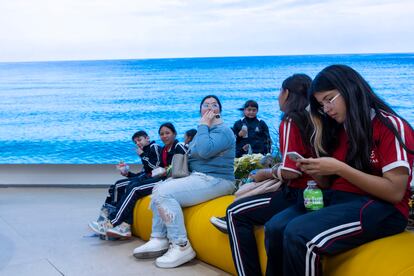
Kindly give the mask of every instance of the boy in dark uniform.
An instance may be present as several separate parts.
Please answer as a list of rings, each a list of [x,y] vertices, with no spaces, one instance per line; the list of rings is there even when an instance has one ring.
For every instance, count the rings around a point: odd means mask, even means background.
[[[104,204],[101,209],[101,212],[97,220],[90,222],[89,226],[93,229],[97,225],[106,220],[111,212],[115,210],[116,206],[123,196],[128,187],[136,183],[151,177],[152,170],[160,166],[161,158],[161,148],[154,141],[150,141],[150,138],[146,132],[141,130],[132,135],[132,140],[137,146],[137,153],[140,157],[143,165],[142,171],[138,173],[133,173],[129,171],[125,171],[121,170],[121,175],[125,176],[126,178],[119,180],[109,188],[107,197]]]
[[[236,137],[236,158],[240,157],[245,154],[260,153],[264,155],[270,152],[271,142],[268,126],[264,121],[257,118],[258,108],[258,103],[253,100],[248,100],[240,110],[243,110],[244,116],[243,118],[235,122],[233,127],[233,131]]]

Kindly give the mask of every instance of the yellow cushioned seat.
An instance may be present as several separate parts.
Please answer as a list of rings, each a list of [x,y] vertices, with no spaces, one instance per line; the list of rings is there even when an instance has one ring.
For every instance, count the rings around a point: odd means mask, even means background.
[[[414,248],[414,233],[406,232],[400,234],[371,242],[341,254],[324,259],[324,271],[325,275],[341,276],[353,275],[374,275],[379,276],[398,275],[403,276],[414,275],[414,257],[412,253]],[[232,274],[236,274],[232,259],[228,236],[215,229],[211,224],[209,220],[211,216],[224,216],[227,206],[233,202],[234,196],[225,196],[184,209],[184,214],[186,227],[189,239],[194,249],[197,253],[197,258],[205,262]],[[151,232],[151,227],[152,213],[149,207],[150,197],[148,196],[136,202],[134,213],[134,223],[132,229],[134,234],[144,240],[148,240]],[[255,231],[261,263],[262,271],[265,271],[266,261],[266,253],[264,247],[264,232],[262,227],[258,227]]]

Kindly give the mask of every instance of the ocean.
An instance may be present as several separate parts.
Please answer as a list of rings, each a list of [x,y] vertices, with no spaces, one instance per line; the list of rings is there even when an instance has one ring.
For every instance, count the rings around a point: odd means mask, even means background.
[[[139,163],[131,137],[134,132],[142,129],[147,131],[152,139],[160,143],[157,130],[161,123],[169,121],[177,127],[179,141],[183,141],[184,131],[196,127],[199,119],[199,102],[205,95],[216,94],[223,103],[223,120],[230,126],[243,115],[238,109],[250,98],[259,102],[259,117],[268,124],[273,140],[277,144],[277,130],[281,119],[277,99],[282,80],[295,73],[305,73],[313,77],[327,65],[338,63],[350,65],[362,74],[380,96],[384,99],[402,116],[414,126],[414,54],[352,54],[346,55],[319,55],[285,56],[196,58],[80,61],[0,63],[0,164],[113,164],[123,160],[128,163]]]

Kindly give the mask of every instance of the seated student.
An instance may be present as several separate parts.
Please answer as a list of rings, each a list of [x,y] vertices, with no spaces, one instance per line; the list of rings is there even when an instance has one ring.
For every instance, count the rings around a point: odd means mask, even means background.
[[[185,132],[184,139],[184,143],[187,147],[189,144],[193,139],[197,132],[197,130],[195,129],[190,129]]]
[[[229,240],[235,267],[239,275],[262,275],[254,232],[254,226],[263,225],[275,214],[295,204],[306,186],[309,177],[298,170],[295,163],[287,157],[286,152],[294,151],[305,157],[311,157],[310,137],[312,132],[312,125],[308,113],[305,109],[308,105],[307,92],[311,82],[311,78],[304,74],[294,74],[283,81],[279,96],[279,106],[283,114],[282,121],[279,127],[280,150],[283,158],[281,165],[270,169],[259,169],[252,178],[257,182],[277,177],[285,182],[277,191],[265,193],[244,198],[238,199],[227,208],[227,215],[224,219],[212,217],[211,221],[221,232],[229,232]]]
[[[146,132],[141,130],[134,134],[133,138],[137,146],[136,153],[140,156],[143,167],[143,173],[135,174],[129,171],[126,176],[132,178],[139,176],[144,179],[146,178],[150,178],[152,170],[160,166],[161,159],[160,158],[161,149],[154,141],[150,141],[150,138]]]
[[[258,103],[253,100],[248,100],[240,110],[243,110],[244,117],[240,120],[236,121],[233,127],[233,131],[236,137],[236,158],[240,157],[245,154],[250,153],[260,153],[265,155],[270,152],[271,146],[271,140],[268,127],[264,121],[257,118],[258,108]]]
[[[131,237],[131,225],[133,222],[133,211],[137,200],[152,193],[152,190],[156,183],[165,179],[166,177],[166,170],[160,175],[155,175],[155,169],[162,168],[166,168],[171,164],[172,158],[175,153],[184,153],[185,149],[183,145],[179,143],[176,139],[177,134],[174,126],[170,123],[163,123],[159,129],[159,135],[165,146],[156,153],[159,159],[158,166],[151,168],[147,177],[135,179],[127,188],[121,200],[118,201],[115,210],[108,215],[106,220],[99,224],[93,224],[97,227],[90,227],[97,233],[111,237],[127,238]]]
[[[153,216],[151,237],[148,242],[134,250],[134,256],[138,258],[147,258],[158,257],[155,262],[156,266],[163,268],[173,268],[185,263],[194,258],[196,254],[192,248],[188,239],[184,222],[183,207],[192,206],[224,195],[231,194],[234,190],[234,173],[235,139],[232,130],[224,124],[220,116],[221,110],[221,103],[215,95],[209,95],[202,100],[200,106],[201,117],[197,132],[193,140],[190,144],[189,155],[189,166],[192,171],[190,175],[182,178],[170,179],[155,187],[152,195],[151,206]]]
[[[322,275],[322,256],[338,254],[368,242],[402,232],[407,225],[409,192],[409,184],[412,178],[412,171],[414,156],[414,131],[407,121],[402,118],[379,97],[373,91],[366,80],[356,70],[344,65],[333,65],[325,68],[316,76],[309,91],[312,116],[315,128],[313,143],[316,153],[321,158],[298,160],[297,165],[304,172],[312,176],[323,185],[331,185],[330,193],[324,194],[326,207],[316,211],[306,213],[303,209],[296,208],[288,209],[272,218],[273,223],[265,226],[267,238],[266,249],[273,257],[274,263],[268,263],[267,275],[276,275],[276,270],[286,275]]]
[[[124,179],[118,180],[115,184],[111,185],[108,191],[108,195],[105,202],[101,208],[100,214],[97,220],[90,222],[89,226],[93,229],[99,224],[106,220],[109,215],[114,209],[120,199],[121,199],[125,192],[126,187],[131,184],[131,182],[140,178],[146,178],[150,176],[152,169],[158,167],[160,164],[160,149],[154,141],[150,142],[150,139],[146,132],[141,130],[132,135],[132,141],[136,144],[137,148],[137,152],[138,156],[140,156],[143,167],[142,172],[136,174],[129,171],[120,170],[120,174],[128,178]]]

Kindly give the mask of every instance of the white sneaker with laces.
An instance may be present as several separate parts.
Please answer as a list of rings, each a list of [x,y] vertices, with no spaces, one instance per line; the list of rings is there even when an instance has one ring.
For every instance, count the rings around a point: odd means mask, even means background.
[[[126,238],[130,238],[131,236],[131,228],[130,224],[123,222],[121,224],[109,229],[107,229],[106,234],[109,237],[115,237]]]
[[[168,250],[169,246],[169,242],[167,238],[155,238],[151,237],[149,241],[146,243],[134,249],[133,253],[134,257],[140,259],[155,258],[161,256]]]
[[[157,267],[164,268],[174,268],[179,266],[195,258],[196,254],[194,250],[193,250],[189,241],[188,240],[186,246],[182,246],[175,244],[171,244],[170,247],[167,252],[162,256],[156,259],[155,263]]]
[[[107,230],[111,228],[113,228],[112,227],[111,223],[107,220],[106,220],[102,222],[93,221],[89,223],[89,227],[96,233],[100,234],[101,235],[106,235]]]

